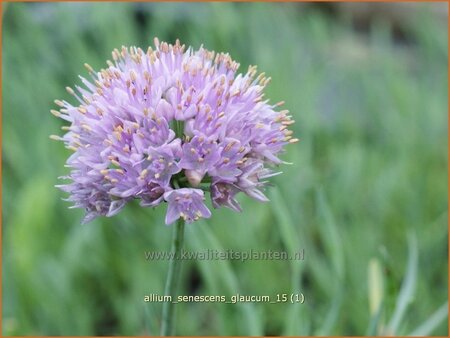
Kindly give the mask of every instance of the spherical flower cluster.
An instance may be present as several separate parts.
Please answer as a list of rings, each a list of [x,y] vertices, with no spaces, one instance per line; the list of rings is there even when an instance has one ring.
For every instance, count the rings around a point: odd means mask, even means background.
[[[77,107],[61,99],[54,102],[61,108],[50,112],[69,122],[69,126],[61,127],[67,132],[63,137],[52,135],[53,139],[62,140],[73,153],[66,162],[70,170],[67,184],[57,186],[67,193],[74,207],[86,209],[85,223],[100,215],[109,216],[115,215],[131,200],[138,199],[143,207],[154,207],[163,202],[168,202],[166,225],[180,218],[189,223],[203,217],[208,218],[212,214],[205,204],[204,191],[209,191],[214,208],[225,206],[237,211],[242,210],[235,197],[240,191],[260,201],[268,200],[261,190],[267,182],[266,178],[275,174],[270,168],[283,162],[278,157],[286,144],[296,142],[287,128],[293,121],[286,110],[275,111],[282,103],[271,105],[263,97],[263,91],[270,79],[261,74],[256,78],[256,66],[250,66],[246,74],[237,74],[238,64],[227,54],[208,51],[202,47],[196,51],[181,45],[178,40],[173,46],[155,39],[155,49],[149,48],[147,52],[135,47],[112,51],[113,62],[107,61],[108,67],[97,72],[85,63],[92,81],[80,77],[85,87],[76,86],[76,92],[67,86],[67,91],[79,101]]]

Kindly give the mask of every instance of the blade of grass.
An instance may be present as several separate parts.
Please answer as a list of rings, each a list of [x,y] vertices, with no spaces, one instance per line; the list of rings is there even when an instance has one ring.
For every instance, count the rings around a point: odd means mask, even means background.
[[[318,210],[319,230],[325,246],[328,256],[331,257],[332,267],[335,273],[333,299],[330,307],[321,326],[317,331],[316,335],[327,335],[331,333],[338,319],[341,306],[344,299],[344,287],[343,282],[345,270],[343,250],[341,240],[333,214],[326,199],[322,189],[319,189],[316,193],[316,203]]]
[[[415,236],[410,233],[408,236],[408,246],[409,250],[407,268],[406,274],[403,281],[399,295],[397,299],[396,306],[392,317],[387,327],[387,333],[392,334],[396,334],[404,315],[406,310],[412,299],[415,289],[417,277],[418,263],[418,249],[417,240]]]
[[[316,194],[316,203],[318,210],[319,230],[323,239],[327,253],[331,258],[333,266],[335,270],[336,276],[339,281],[343,280],[345,268],[344,265],[344,256],[340,233],[339,232],[332,212],[328,202],[322,189],[319,189]]]
[[[290,213],[286,206],[286,203],[281,194],[278,188],[272,188],[270,197],[272,209],[274,213],[278,225],[281,232],[281,238],[289,253],[292,255],[299,250],[305,248],[298,234]],[[284,325],[284,335],[308,335],[309,331],[309,320],[306,319],[303,309],[304,305],[294,305],[289,306]],[[301,261],[291,260],[290,262],[292,274],[291,275],[291,293],[297,293],[301,292],[301,275],[303,267]]]
[[[240,287],[238,281],[229,261],[225,260],[215,261],[199,260],[198,263],[206,273],[217,277],[214,284],[221,280],[226,288],[227,295],[232,295],[240,292]],[[197,250],[203,250],[207,247],[211,246],[216,250],[223,252],[225,251],[218,239],[210,229],[208,223],[204,221],[196,227],[196,232],[195,236],[189,236],[189,239],[193,247]],[[253,303],[238,303],[232,306],[238,306],[243,316],[244,321],[247,325],[247,330],[246,334],[254,336],[263,335],[263,325]]]
[[[431,335],[434,329],[443,321],[448,318],[448,301],[437,310],[424,322],[409,334],[409,336],[427,336]]]
[[[344,297],[343,298],[344,293],[338,291],[333,298],[331,305],[328,311],[321,327],[317,330],[316,335],[321,336],[325,336],[331,333],[338,319],[340,311]],[[342,291],[342,286],[337,286],[336,289],[341,289]]]

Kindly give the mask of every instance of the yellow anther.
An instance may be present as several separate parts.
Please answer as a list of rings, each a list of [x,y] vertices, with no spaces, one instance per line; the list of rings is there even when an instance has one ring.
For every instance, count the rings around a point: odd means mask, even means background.
[[[50,135],[50,137],[49,135],[50,139],[58,141],[62,140],[62,138],[60,136],[56,135]]]
[[[94,72],[93,68],[89,65],[90,64],[84,63],[84,67],[88,70],[89,73],[93,73]]]
[[[59,111],[55,110],[51,109],[53,110],[50,110],[50,111],[54,116],[59,117],[61,116],[61,113]]]
[[[60,100],[55,100],[54,103],[59,106],[62,107],[64,107],[64,103]]]
[[[148,171],[149,170],[145,169],[140,173],[140,178],[142,179],[146,177],[148,173]]]

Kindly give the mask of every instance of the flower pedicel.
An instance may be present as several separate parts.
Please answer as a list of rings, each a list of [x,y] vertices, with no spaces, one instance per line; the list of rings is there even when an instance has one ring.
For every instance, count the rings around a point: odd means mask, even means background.
[[[168,203],[166,224],[171,224],[180,217],[188,223],[212,216],[204,201],[204,192],[209,191],[214,209],[223,206],[239,212],[241,208],[235,197],[240,191],[260,201],[268,201],[262,191],[267,178],[276,174],[270,168],[283,162],[278,157],[286,144],[297,142],[288,127],[293,121],[286,110],[277,111],[282,102],[271,106],[264,97],[263,90],[270,80],[263,73],[256,77],[256,66],[250,66],[246,74],[237,74],[238,64],[225,53],[216,54],[201,47],[197,52],[180,44],[178,40],[172,46],[155,38],[155,49],[149,48],[147,52],[135,47],[112,51],[113,62],[107,61],[108,67],[97,72],[85,64],[92,80],[80,77],[85,88],[77,86],[75,91],[67,86],[67,91],[79,101],[78,107],[60,99],[54,102],[61,108],[50,112],[71,124],[62,128],[67,132],[63,137],[52,135],[53,139],[62,140],[73,153],[66,162],[71,171],[65,178],[70,183],[57,186],[67,193],[74,207],[86,209],[85,223],[100,215],[109,216],[116,215],[131,199],[139,199],[142,207],[154,207],[164,202]]]

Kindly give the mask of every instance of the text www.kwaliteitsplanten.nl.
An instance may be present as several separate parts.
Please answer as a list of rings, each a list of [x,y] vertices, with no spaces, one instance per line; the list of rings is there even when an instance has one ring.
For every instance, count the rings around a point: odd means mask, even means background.
[[[256,251],[252,249],[245,251],[236,251],[231,249],[223,250],[223,251],[211,249],[200,251],[189,251],[183,250],[179,253],[167,251],[145,251],[145,259],[150,261],[179,260],[238,260],[242,261],[253,260],[296,260],[303,261],[305,258],[305,253],[304,249],[300,249],[300,250],[291,254],[285,251],[275,251],[271,250],[263,251]]]

